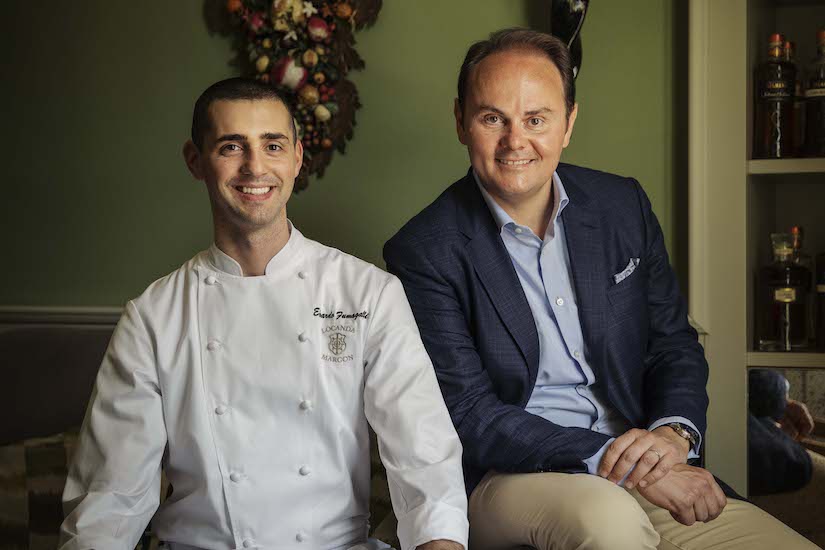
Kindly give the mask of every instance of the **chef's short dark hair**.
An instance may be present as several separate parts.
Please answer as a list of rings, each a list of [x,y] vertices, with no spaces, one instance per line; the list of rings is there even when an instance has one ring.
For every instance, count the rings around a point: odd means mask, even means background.
[[[561,74],[565,99],[566,114],[569,118],[575,104],[575,83],[572,58],[566,44],[555,36],[545,33],[523,28],[507,28],[492,33],[488,39],[476,42],[470,46],[460,70],[458,80],[458,103],[462,113],[464,108],[469,78],[472,70],[485,58],[496,53],[512,50],[533,50],[545,55],[555,66]]]
[[[209,107],[213,102],[221,100],[272,100],[280,102],[286,109],[289,114],[292,130],[293,144],[297,139],[297,135],[293,110],[287,100],[276,88],[255,79],[236,77],[216,82],[207,88],[196,101],[193,112],[191,135],[192,141],[200,151],[203,146],[205,135],[210,128]]]

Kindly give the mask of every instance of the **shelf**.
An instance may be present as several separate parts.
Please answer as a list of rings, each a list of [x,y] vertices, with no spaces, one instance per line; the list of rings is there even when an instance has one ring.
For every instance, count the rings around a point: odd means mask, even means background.
[[[792,158],[788,159],[767,159],[749,160],[747,165],[749,174],[784,174],[825,173],[825,158]]]
[[[825,353],[778,352],[747,352],[747,367],[803,368],[820,368],[825,369]]]

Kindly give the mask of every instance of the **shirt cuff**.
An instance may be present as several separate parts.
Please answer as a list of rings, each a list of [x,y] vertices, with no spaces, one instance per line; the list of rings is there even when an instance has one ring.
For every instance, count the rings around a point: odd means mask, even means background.
[[[447,540],[456,542],[468,549],[469,527],[466,510],[460,509],[442,502],[428,501],[410,511],[398,519],[398,534],[401,550],[414,550],[419,546],[435,540]]]
[[[701,447],[702,439],[702,435],[693,423],[687,418],[679,416],[668,416],[660,419],[651,424],[647,431],[652,431],[657,428],[670,423],[678,423],[687,425],[698,435],[696,445],[689,449],[688,460],[700,458],[698,452]]]

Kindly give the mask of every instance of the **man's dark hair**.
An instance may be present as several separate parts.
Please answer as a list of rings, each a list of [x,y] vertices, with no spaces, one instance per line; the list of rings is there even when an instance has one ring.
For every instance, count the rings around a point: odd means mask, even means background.
[[[458,80],[458,99],[459,107],[463,113],[469,77],[472,70],[485,58],[496,53],[512,50],[532,50],[545,55],[556,67],[560,72],[563,85],[567,117],[571,113],[575,104],[575,84],[572,59],[567,46],[559,39],[549,34],[522,28],[507,28],[492,33],[489,38],[472,44],[468,50],[460,70]]]
[[[293,143],[296,143],[297,136],[294,115],[288,102],[282,94],[272,86],[250,78],[235,77],[216,82],[207,88],[196,101],[193,112],[191,132],[191,139],[198,149],[202,150],[206,132],[210,129],[209,107],[213,102],[221,100],[272,100],[280,102],[286,109],[289,114],[292,130]]]

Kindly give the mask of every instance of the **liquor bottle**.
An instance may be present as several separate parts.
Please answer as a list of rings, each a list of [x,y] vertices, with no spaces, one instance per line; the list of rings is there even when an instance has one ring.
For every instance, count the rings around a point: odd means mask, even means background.
[[[808,346],[808,294],[810,290],[810,270],[793,261],[793,235],[786,233],[772,233],[771,237],[774,262],[760,269],[757,287],[757,345],[760,351],[792,351],[802,349]]]
[[[814,269],[812,257],[803,250],[804,229],[800,226],[792,226],[791,231],[793,252],[792,257],[793,262],[803,267],[808,271],[810,279],[807,283],[808,288],[812,287]],[[812,292],[808,292],[807,300],[808,328],[808,335],[813,338],[814,332],[814,320],[815,314],[814,305],[814,296]]]
[[[825,156],[825,30],[821,30],[816,34],[818,56],[808,68],[806,79],[807,86],[805,94],[806,126],[805,153],[809,156]]]
[[[770,35],[768,47],[768,59],[757,66],[755,73],[754,158],[781,158],[792,156],[794,138],[793,115],[793,95],[796,77],[796,67],[784,59],[784,36],[778,33]]]
[[[817,272],[816,279],[816,300],[817,312],[815,328],[816,338],[816,346],[819,351],[825,351],[825,253],[819,253],[816,258],[816,268]]]
[[[786,61],[793,64],[796,69],[796,77],[794,82],[793,105],[793,126],[794,130],[793,143],[793,156],[801,156],[804,148],[805,136],[805,130],[804,126],[805,118],[804,112],[805,102],[805,97],[803,91],[803,83],[802,72],[797,65],[796,58],[796,42],[785,41],[783,48],[783,56]]]

